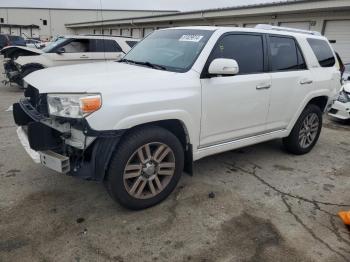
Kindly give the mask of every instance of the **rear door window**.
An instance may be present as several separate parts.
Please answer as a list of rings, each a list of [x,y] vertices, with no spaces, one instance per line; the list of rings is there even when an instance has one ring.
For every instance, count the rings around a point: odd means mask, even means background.
[[[116,41],[112,40],[96,39],[97,40],[92,40],[94,43],[92,50],[92,52],[122,52],[122,50],[120,46],[118,45]]]
[[[76,39],[63,46],[65,53],[80,53],[89,52],[90,46],[90,41],[87,39]]]
[[[311,47],[318,61],[322,67],[332,67],[334,66],[336,61],[333,53],[330,47],[330,46],[326,41],[318,39],[313,39],[309,38],[307,40]]]
[[[293,38],[285,37],[269,36],[270,58],[270,67],[272,72],[285,71],[299,70],[306,69],[306,64],[302,54],[294,39]]]
[[[239,74],[251,74],[264,72],[264,59],[263,42],[263,38],[261,35],[237,34],[233,34],[231,35],[227,35],[220,39],[214,49],[210,59],[209,63],[215,59],[220,58],[235,59],[239,66]]]

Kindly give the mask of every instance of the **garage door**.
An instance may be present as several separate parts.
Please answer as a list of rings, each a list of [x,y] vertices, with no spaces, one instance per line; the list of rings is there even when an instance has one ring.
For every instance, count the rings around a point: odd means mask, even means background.
[[[282,27],[286,27],[298,29],[305,30],[310,30],[310,22],[281,22],[279,25]]]
[[[154,31],[154,28],[144,28],[144,37],[145,37]]]
[[[120,34],[120,29],[112,29],[111,32],[111,34],[115,36],[119,36]]]
[[[16,28],[18,27],[14,28],[11,28],[11,35],[20,36],[20,28]]]
[[[124,36],[130,36],[130,29],[122,29],[121,31],[121,35]]]
[[[25,38],[31,38],[31,32],[29,28],[22,28],[21,31],[21,36]]]
[[[135,38],[142,38],[142,30],[139,28],[133,28],[132,31],[132,37]]]
[[[35,38],[39,38],[40,35],[39,30],[40,29],[34,28],[32,30],[32,36],[30,37]]]
[[[10,32],[10,28],[6,26],[1,26],[1,30],[0,33],[3,34],[9,34]]]
[[[338,21],[327,21],[326,24],[325,31],[325,35],[331,42],[335,41],[336,42],[332,44],[334,48],[340,55],[344,63],[350,63],[350,20],[340,20]]]

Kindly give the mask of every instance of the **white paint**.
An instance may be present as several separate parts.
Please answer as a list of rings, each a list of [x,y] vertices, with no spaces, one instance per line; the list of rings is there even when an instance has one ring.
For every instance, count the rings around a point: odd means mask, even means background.
[[[40,157],[39,153],[31,149],[29,143],[27,135],[23,130],[22,127],[18,127],[17,130],[17,134],[20,141],[25,150],[35,163],[39,164],[40,162]]]
[[[140,66],[114,62],[78,65],[63,67],[57,67],[34,72],[25,78],[26,82],[35,87],[42,93],[101,93],[103,102],[101,109],[90,115],[86,118],[92,129],[99,130],[120,130],[155,121],[174,119],[179,120],[187,130],[190,142],[193,146],[193,159],[197,160],[205,156],[269,140],[288,136],[298,118],[308,102],[313,98],[323,96],[328,97],[330,102],[336,95],[340,88],[340,73],[336,66],[328,68],[321,68],[306,38],[321,39],[327,41],[325,37],[283,31],[240,28],[184,27],[185,29],[206,30],[216,30],[189,71],[184,73],[180,73],[158,70]],[[298,41],[309,69],[296,71],[242,75],[227,77],[216,77],[201,79],[200,74],[210,54],[218,39],[224,34],[229,32],[260,33],[270,33],[276,35],[292,36]],[[310,84],[300,85],[307,80]],[[268,88],[258,88],[264,85]]]

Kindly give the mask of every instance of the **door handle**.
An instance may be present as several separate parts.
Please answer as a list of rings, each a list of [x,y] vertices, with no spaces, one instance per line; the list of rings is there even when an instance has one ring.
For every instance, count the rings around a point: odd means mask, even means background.
[[[303,85],[311,84],[314,82],[312,80],[308,79],[304,79],[300,81],[300,84]]]
[[[256,86],[256,89],[259,90],[269,89],[271,86],[271,84],[260,84]]]
[[[79,58],[88,58],[88,56],[84,55],[83,55]]]

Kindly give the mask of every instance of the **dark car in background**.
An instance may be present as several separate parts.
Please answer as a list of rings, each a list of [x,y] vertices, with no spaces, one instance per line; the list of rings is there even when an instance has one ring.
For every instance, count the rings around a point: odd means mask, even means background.
[[[0,49],[1,49],[7,46],[26,46],[26,43],[23,37],[11,35],[4,34],[0,34]]]

